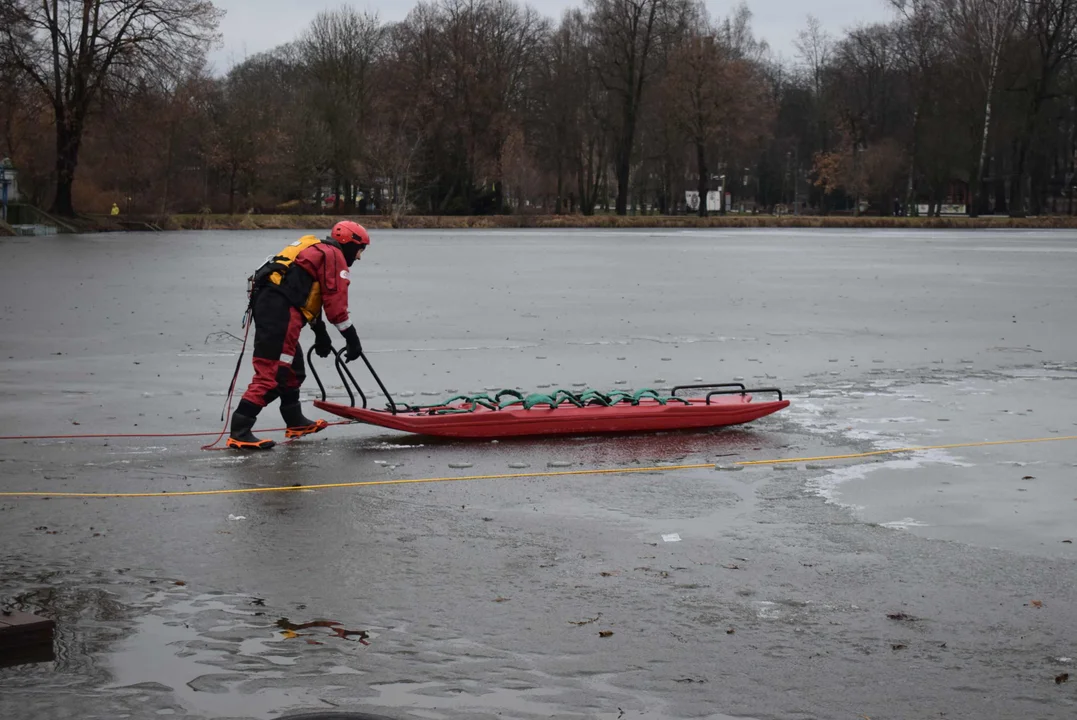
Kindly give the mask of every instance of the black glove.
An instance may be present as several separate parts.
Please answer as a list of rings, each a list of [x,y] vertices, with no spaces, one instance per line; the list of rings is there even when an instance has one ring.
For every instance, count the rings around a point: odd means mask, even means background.
[[[358,358],[362,353],[362,349],[356,329],[353,325],[341,333],[347,344],[345,356],[346,361],[350,362]]]
[[[315,334],[315,351],[319,357],[324,358],[328,357],[333,351],[333,345],[324,322],[320,321],[316,321],[310,325]]]

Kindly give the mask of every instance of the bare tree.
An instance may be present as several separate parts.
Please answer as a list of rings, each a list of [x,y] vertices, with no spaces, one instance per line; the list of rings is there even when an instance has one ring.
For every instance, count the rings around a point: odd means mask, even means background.
[[[537,68],[535,85],[536,141],[555,177],[555,213],[564,212],[567,199],[568,211],[578,211],[586,215],[592,214],[597,202],[602,171],[608,160],[609,97],[598,79],[593,54],[594,50],[585,17],[580,10],[565,11],[559,26],[546,40],[544,56],[548,59]]]
[[[531,8],[506,0],[440,0],[435,3],[420,2],[395,32],[393,61],[399,65],[400,93],[419,99],[424,139],[420,156],[427,173],[423,190],[432,211],[455,214],[470,212],[498,212],[503,206],[503,152],[507,139],[522,123],[529,75],[540,60],[537,54],[548,26]]]
[[[412,201],[415,194],[414,181],[419,171],[419,158],[426,136],[431,97],[423,88],[430,79],[424,72],[422,58],[411,55],[411,40],[403,41],[401,36],[413,28],[398,25],[387,29],[387,53],[376,69],[375,81],[377,90],[373,101],[369,145],[364,154],[373,174],[373,186],[378,195],[368,201],[377,205],[377,212],[398,218],[412,209]]]
[[[737,25],[726,23],[721,31],[710,30],[704,25],[701,33],[692,36],[678,48],[671,60],[669,74],[664,88],[665,100],[678,125],[691,146],[696,162],[700,218],[707,215],[707,199],[711,177],[709,157],[720,151],[729,156],[738,155],[768,130],[766,103],[768,92],[762,74],[750,56],[755,54],[750,34],[735,29]],[[731,164],[727,163],[727,177],[731,179],[734,175]],[[724,183],[720,208],[724,211]]]
[[[587,72],[587,66],[580,67],[576,62],[576,47],[579,41],[573,30],[570,10],[558,28],[546,39],[544,54],[549,60],[536,68],[534,106],[536,117],[536,141],[543,151],[547,166],[555,176],[555,214],[564,212],[566,196],[566,182],[574,144],[580,128],[573,115],[584,98],[580,95],[580,75]]]
[[[548,29],[547,24],[530,7],[494,0],[443,0],[446,14],[445,49],[448,55],[451,82],[454,89],[453,108],[465,141],[464,152],[471,181],[476,181],[480,188],[477,197],[470,199],[469,205],[499,212],[503,206],[504,172],[503,156],[506,142],[519,123],[524,100],[522,93],[526,78]]]
[[[821,96],[823,88],[824,72],[831,61],[833,50],[833,41],[830,35],[824,30],[816,17],[808,15],[806,29],[799,32],[797,38],[794,43],[799,59],[809,75],[812,89],[816,97]]]
[[[720,35],[734,57],[752,62],[761,62],[768,49],[767,43],[755,37],[751,24],[753,16],[747,2],[743,0],[734,10],[732,14],[721,21],[717,30]],[[703,18],[693,15],[684,19],[691,19],[694,25]]]
[[[861,196],[870,186],[878,190],[878,186],[861,180],[866,158],[862,157],[872,144],[887,136],[896,117],[893,111],[898,95],[895,86],[895,38],[886,25],[873,25],[856,29],[837,46],[829,83],[828,98],[843,136],[838,154],[848,154],[847,171],[843,174],[858,181],[841,184],[854,196],[854,213],[859,214]]]
[[[1018,136],[1010,210],[1011,216],[1022,217],[1027,213],[1026,203],[1027,161],[1046,102],[1056,90],[1056,84],[1065,66],[1077,59],[1077,0],[1024,0],[1022,16],[1019,20],[1019,29],[1029,49],[1030,65],[1024,91],[1026,98],[1023,123]]]
[[[178,73],[203,57],[212,40],[221,13],[207,0],[23,0],[7,0],[14,21],[0,27],[0,53],[30,77],[52,106],[55,118],[57,187],[52,209],[60,215],[73,216],[72,190],[86,118],[107,85],[121,77],[128,80],[143,75]]]
[[[360,13],[346,6],[338,10],[320,13],[303,35],[298,44],[306,86],[306,104],[316,116],[329,141],[329,155],[323,163],[331,169],[334,176],[335,206],[340,209],[342,185],[348,208],[352,207],[353,187],[359,175],[359,168],[367,158],[365,150],[369,127],[374,88],[374,66],[382,52],[386,31],[375,14]]]
[[[911,119],[908,143],[907,178],[905,193],[905,207],[916,211],[915,185],[917,174],[917,162],[926,113],[930,113],[934,99],[933,94],[940,89],[939,79],[943,72],[941,65],[944,41],[943,24],[936,0],[890,0],[902,16],[895,29],[895,41],[896,63],[904,73]]]
[[[271,100],[281,91],[282,79],[277,59],[271,54],[261,54],[253,57],[232,69],[226,78],[219,82],[210,102],[209,113],[212,123],[212,132],[207,135],[206,149],[207,161],[223,175],[228,198],[228,214],[235,213],[237,196],[250,201],[259,189],[266,184],[280,163],[286,141],[282,125],[284,116]]]
[[[611,115],[614,110],[610,95],[596,73],[595,46],[587,29],[585,16],[577,10],[564,21],[571,35],[567,40],[577,73],[566,76],[563,82],[574,87],[580,98],[569,111],[574,130],[570,136],[571,162],[576,175],[576,186],[580,211],[586,215],[593,215],[598,203],[602,185],[611,154],[609,131],[612,120]]]
[[[983,101],[983,119],[975,170],[971,180],[971,201],[968,213],[975,218],[984,206],[981,188],[984,175],[996,88],[1005,49],[1012,42],[1023,0],[941,0],[954,52],[958,57],[957,67],[965,66],[972,68],[972,78],[982,93]]]
[[[661,70],[653,57],[657,44],[670,41],[685,32],[688,17],[696,4],[688,0],[587,0],[590,11],[590,31],[594,40],[596,69],[601,82],[617,104],[613,135],[614,162],[617,182],[616,212],[621,215],[627,214],[629,185],[641,104],[654,76]]]
[[[0,104],[0,153],[17,161],[20,154],[21,138],[21,129],[27,119],[40,109],[41,103],[33,92],[33,88],[26,74],[7,64],[0,64],[0,97],[12,99]]]
[[[672,58],[669,79],[664,88],[676,122],[692,146],[696,163],[697,187],[699,202],[698,213],[701,218],[707,216],[707,199],[710,187],[710,172],[708,160],[723,124],[723,120],[735,98],[730,91],[729,74],[732,58],[730,49],[724,46],[712,32],[692,37],[677,50]]]
[[[11,158],[19,172],[20,194],[32,204],[39,204],[51,191],[51,175],[50,128],[41,120],[47,116],[50,109],[35,89],[29,77],[13,64],[0,61],[0,98],[5,98],[0,103],[0,156]],[[3,17],[4,9],[0,9],[0,26],[5,22]]]

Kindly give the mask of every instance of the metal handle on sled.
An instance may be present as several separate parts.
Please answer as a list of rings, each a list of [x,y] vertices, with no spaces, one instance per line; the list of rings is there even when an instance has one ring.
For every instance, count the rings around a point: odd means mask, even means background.
[[[706,395],[706,404],[710,404],[711,397],[725,395],[745,395],[751,393],[777,393],[779,402],[783,400],[783,392],[778,388],[745,388],[742,384],[740,390],[717,390],[710,392]]]
[[[350,406],[355,407],[356,399],[352,387],[357,391],[362,401],[362,408],[368,408],[368,399],[346,364],[342,357],[346,347],[339,350],[333,349],[334,362],[339,376],[350,400]],[[394,415],[398,412],[397,406],[364,352],[360,352],[360,356],[386,398],[390,409]],[[326,390],[318,374],[313,362],[313,353],[316,348],[312,347],[307,351],[307,364],[320,390],[323,402],[327,400]]]
[[[781,390],[777,388],[756,388],[748,389],[743,383],[737,382],[731,383],[716,383],[685,385],[676,386],[671,390],[671,395],[675,397],[678,391],[692,389],[722,388],[723,389],[713,390],[706,395],[706,404],[710,404],[711,397],[725,395],[745,395],[751,393],[757,393],[770,392],[777,393],[779,401],[783,401],[783,395]],[[731,390],[725,388],[736,388]]]
[[[340,354],[344,350],[338,351],[335,349],[332,350],[337,368],[338,374],[341,378],[344,387],[350,399],[350,406],[355,407],[355,396],[351,388],[353,384],[358,391],[362,400],[362,407],[367,408],[368,402],[366,397],[361,388],[355,380],[350,371],[340,360]],[[316,348],[312,347],[307,351],[307,365],[319,388],[323,402],[327,401],[327,393],[314,364],[313,359],[313,353]],[[350,384],[345,378],[345,372],[352,382]]]
[[[313,353],[316,348],[312,347],[308,349],[306,356],[307,365],[319,389],[321,396],[321,400],[326,403],[327,397],[326,391],[318,373],[313,363]]]

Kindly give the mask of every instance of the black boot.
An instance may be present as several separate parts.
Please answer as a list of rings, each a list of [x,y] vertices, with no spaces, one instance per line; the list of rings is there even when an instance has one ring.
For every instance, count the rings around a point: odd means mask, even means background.
[[[287,404],[282,403],[280,407],[281,414],[287,426],[286,438],[296,438],[319,432],[327,427],[328,423],[324,420],[312,421],[304,416],[301,407],[299,401]]]
[[[258,438],[251,432],[256,421],[256,416],[245,415],[238,409],[232,414],[230,436],[226,444],[228,448],[259,450],[267,450],[275,446],[275,442],[271,440]]]

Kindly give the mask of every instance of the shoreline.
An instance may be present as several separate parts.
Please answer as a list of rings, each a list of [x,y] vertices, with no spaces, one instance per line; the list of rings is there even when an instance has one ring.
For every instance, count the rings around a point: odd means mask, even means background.
[[[773,216],[730,215],[701,218],[695,216],[535,215],[461,216],[297,215],[252,214],[235,215],[215,214],[181,214],[162,216],[121,216],[117,218],[89,215],[72,222],[80,232],[215,230],[327,229],[341,219],[353,219],[372,229],[684,229],[818,228],[837,229],[1077,229],[1077,216],[1045,216],[1022,218],[995,216],[972,218],[961,216],[930,218],[921,217]]]

